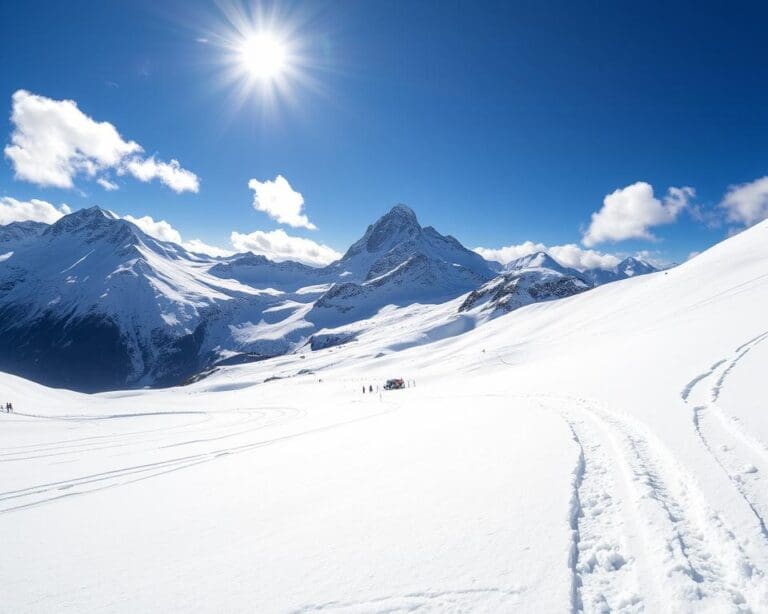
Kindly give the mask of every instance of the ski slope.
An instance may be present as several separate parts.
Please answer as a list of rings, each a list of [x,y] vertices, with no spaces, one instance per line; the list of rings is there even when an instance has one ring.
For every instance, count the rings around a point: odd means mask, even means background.
[[[763,382],[768,353],[768,222],[723,242],[675,269],[613,283],[561,300],[530,305],[496,319],[458,312],[463,296],[442,305],[384,309],[345,345],[221,369],[188,387],[84,395],[45,388],[9,375],[0,375],[0,393],[14,402],[17,414],[0,414],[0,578],[0,610],[11,612],[85,611],[282,612],[578,612],[756,612],[768,610],[768,489],[761,484],[768,473],[768,408]],[[415,380],[416,386],[399,391],[362,394],[363,385],[380,386],[390,376]]]

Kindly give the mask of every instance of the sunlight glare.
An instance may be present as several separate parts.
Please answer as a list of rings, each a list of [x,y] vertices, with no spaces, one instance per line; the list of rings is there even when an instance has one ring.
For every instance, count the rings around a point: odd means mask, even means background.
[[[249,75],[258,79],[271,80],[280,76],[286,68],[287,58],[287,50],[285,44],[273,34],[268,32],[261,32],[250,35],[243,40],[239,50],[240,62]]]

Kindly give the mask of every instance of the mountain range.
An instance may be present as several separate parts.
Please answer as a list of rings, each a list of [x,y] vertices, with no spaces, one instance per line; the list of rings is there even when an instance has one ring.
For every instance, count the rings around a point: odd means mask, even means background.
[[[220,259],[191,252],[181,246],[152,238],[132,223],[97,207],[76,211],[49,225],[36,222],[18,222],[0,227],[0,369],[53,386],[92,391],[129,387],[174,385],[216,366],[267,358],[309,347],[314,350],[348,340],[350,336],[326,332],[371,318],[384,307],[443,303],[464,295],[459,311],[501,314],[529,303],[569,296],[599,284],[657,270],[643,261],[628,258],[613,270],[578,271],[564,267],[543,251],[499,267],[430,226],[422,227],[411,209],[398,204],[368,228],[338,261],[319,269],[295,262],[275,262],[250,252]]]

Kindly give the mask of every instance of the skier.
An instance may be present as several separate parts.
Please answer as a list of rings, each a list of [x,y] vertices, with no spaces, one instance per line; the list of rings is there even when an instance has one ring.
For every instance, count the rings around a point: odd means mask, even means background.
[[[362,391],[364,395],[365,393],[365,387],[363,384]]]
[[[369,385],[369,392],[371,393],[373,392],[373,388],[372,385]]]

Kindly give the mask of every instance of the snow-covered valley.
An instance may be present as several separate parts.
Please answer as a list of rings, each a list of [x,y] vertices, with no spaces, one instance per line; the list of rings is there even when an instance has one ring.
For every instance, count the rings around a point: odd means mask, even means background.
[[[0,374],[0,392],[14,402],[15,414],[0,414],[0,544],[0,610],[11,612],[77,611],[302,612],[517,611],[733,612],[768,610],[768,493],[761,478],[768,473],[768,423],[762,378],[768,356],[768,223],[763,222],[673,269],[611,283],[561,299],[527,305],[493,318],[480,305],[460,312],[466,293],[446,302],[386,308],[370,319],[338,325],[348,342],[312,351],[307,347],[265,361],[221,367],[191,385],[158,390],[128,390],[89,395],[47,388],[12,375]],[[383,382],[398,376],[413,384],[403,390],[382,391]]]

